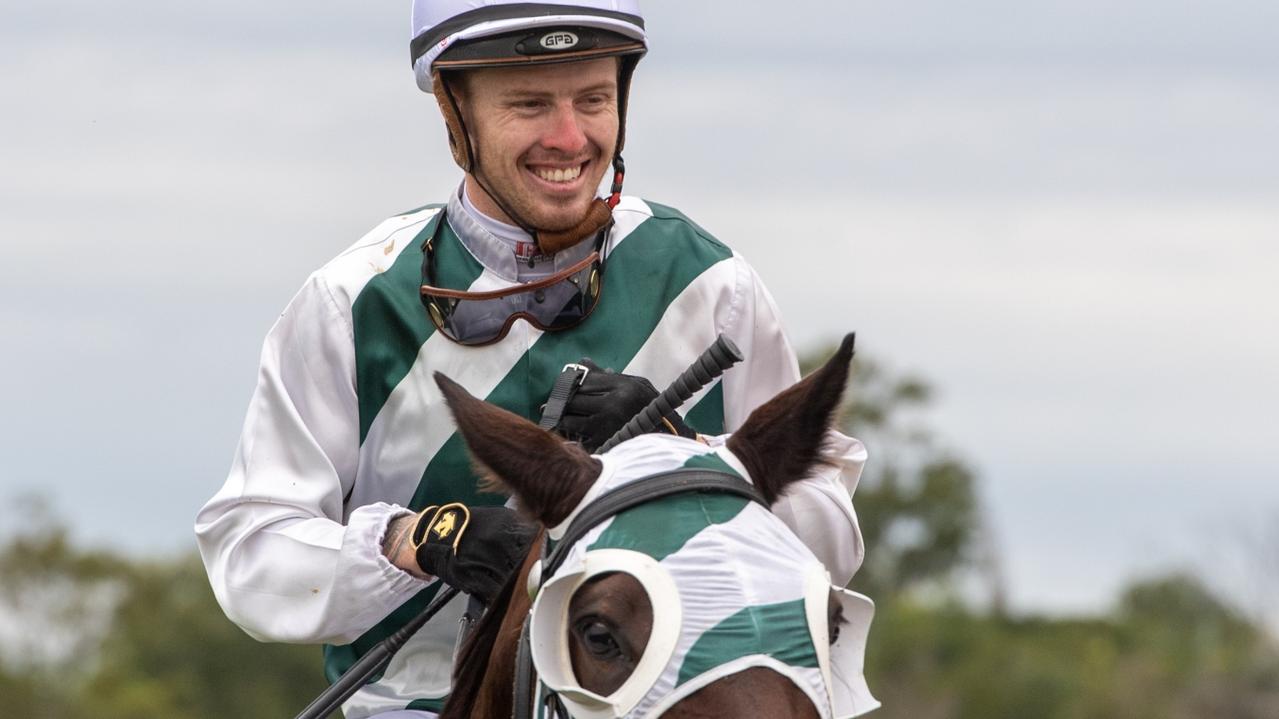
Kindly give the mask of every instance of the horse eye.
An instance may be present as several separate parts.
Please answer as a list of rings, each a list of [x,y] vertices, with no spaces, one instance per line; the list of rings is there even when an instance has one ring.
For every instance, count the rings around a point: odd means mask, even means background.
[[[620,647],[610,628],[600,621],[588,621],[580,624],[577,633],[582,644],[585,648],[594,658],[603,660],[614,659],[621,655]]]

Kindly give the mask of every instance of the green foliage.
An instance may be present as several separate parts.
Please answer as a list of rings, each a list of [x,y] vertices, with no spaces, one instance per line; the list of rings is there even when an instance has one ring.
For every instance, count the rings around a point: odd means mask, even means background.
[[[914,589],[941,586],[961,571],[984,572],[982,533],[974,473],[959,460],[937,446],[919,416],[934,393],[925,381],[909,376],[897,376],[876,363],[857,358],[854,363],[850,387],[839,413],[839,428],[847,434],[861,438],[870,447],[870,459],[857,488],[855,502],[865,544],[871,551],[851,586],[878,599]],[[833,353],[833,348],[801,358],[801,367],[807,374]]]
[[[218,607],[199,559],[192,554],[165,561],[133,561],[105,553],[76,550],[57,525],[39,526],[14,538],[0,552],[0,596],[9,606],[6,613],[29,619],[33,635],[10,643],[10,660],[0,666],[0,716],[52,719],[139,719],[143,718],[194,719],[221,717],[292,717],[324,687],[319,648],[260,644],[229,622]],[[63,651],[32,658],[50,638],[43,628],[52,626],[78,640],[64,643]],[[21,600],[35,595],[47,600],[41,608]],[[114,590],[106,593],[92,591],[104,585]]]
[[[1279,690],[1273,678],[1279,669],[1279,654],[1261,631],[1237,619],[1231,610],[1191,578],[1173,576],[1132,585],[1113,616],[1084,620],[1015,619],[975,613],[958,606],[929,607],[902,597],[880,603],[868,653],[867,678],[885,706],[879,717],[958,719],[1184,719],[1257,719],[1279,717]],[[1130,598],[1154,601],[1135,610]]]
[[[1172,575],[1141,583],[1128,588],[1120,598],[1118,612],[1135,641],[1144,641],[1159,651],[1164,672],[1186,678],[1203,673],[1234,674],[1248,670],[1253,656],[1264,637],[1235,611],[1221,602],[1197,579],[1184,575]]]
[[[56,678],[45,672],[38,672],[28,669],[18,672],[0,665],[0,717],[21,717],[25,719],[75,719],[82,714],[58,684]]]
[[[178,561],[136,566],[127,602],[121,603],[106,642],[111,659],[101,665],[88,682],[88,693],[103,704],[97,715],[106,719],[146,716],[169,717],[292,716],[323,688],[319,648],[255,643],[224,617],[211,592],[203,567],[194,555]]]

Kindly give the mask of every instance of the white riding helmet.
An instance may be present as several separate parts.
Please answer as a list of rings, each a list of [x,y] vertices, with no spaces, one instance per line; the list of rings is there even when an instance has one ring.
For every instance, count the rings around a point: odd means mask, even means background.
[[[536,3],[510,2],[499,0],[413,0],[411,58],[419,86],[424,91],[433,92],[432,73],[436,68],[463,66],[476,67],[509,64],[528,64],[577,60],[585,57],[643,53],[646,48],[646,33],[637,0],[584,0]],[[543,45],[537,43],[545,37],[533,33],[549,28],[586,29],[601,31],[597,38],[579,35],[576,43],[562,38]],[[476,41],[520,33],[515,43]],[[532,40],[533,44],[521,45],[519,40]]]
[[[411,60],[419,88],[435,95],[446,123],[453,158],[464,171],[477,175],[476,156],[448,82],[449,72],[479,68],[560,63],[605,57],[619,57],[618,99],[619,131],[613,163],[616,171],[610,200],[596,202],[578,227],[559,233],[539,233],[506,208],[501,197],[493,198],[550,253],[572,245],[606,225],[620,195],[624,166],[620,158],[625,136],[626,106],[632,72],[647,48],[645,28],[637,0],[584,0],[533,3],[498,0],[413,0]]]

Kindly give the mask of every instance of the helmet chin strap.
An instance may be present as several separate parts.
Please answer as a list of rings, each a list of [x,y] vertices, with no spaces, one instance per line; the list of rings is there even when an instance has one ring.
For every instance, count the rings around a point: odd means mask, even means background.
[[[477,156],[472,164],[471,175],[498,207],[518,226],[532,237],[543,254],[550,255],[571,247],[596,234],[610,225],[612,221],[612,208],[620,201],[621,188],[624,177],[624,162],[619,154],[613,161],[615,171],[613,183],[608,200],[596,198],[591,202],[584,216],[576,225],[560,231],[548,231],[535,229],[520,215],[513,210],[492,190],[481,175]]]
[[[580,222],[572,227],[557,231],[543,231],[537,229],[509,206],[489,185],[482,175],[478,156],[474,151],[469,134],[466,130],[455,98],[442,74],[436,71],[433,78],[433,90],[441,109],[449,135],[450,149],[457,164],[474,178],[479,186],[510,219],[533,238],[543,254],[551,255],[575,245],[607,228],[612,221],[612,210],[620,200],[625,173],[625,164],[620,153],[625,131],[619,126],[618,150],[613,158],[614,176],[608,200],[594,198]]]

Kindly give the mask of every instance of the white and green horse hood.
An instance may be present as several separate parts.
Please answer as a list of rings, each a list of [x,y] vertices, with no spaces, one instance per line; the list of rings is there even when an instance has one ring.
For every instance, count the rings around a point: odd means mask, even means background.
[[[540,589],[531,611],[530,640],[540,682],[558,694],[576,719],[656,717],[692,693],[718,679],[752,667],[767,667],[789,678],[809,696],[824,718],[854,717],[878,707],[863,678],[863,655],[874,606],[868,598],[831,585],[827,570],[784,523],[763,506],[736,495],[687,492],[628,509],[598,525],[577,542],[558,571]],[[631,677],[609,696],[598,696],[577,684],[569,655],[567,626],[570,601],[576,589],[592,577],[611,572],[628,572],[643,586],[652,605],[654,621],[648,644]],[[658,473],[683,467],[713,469],[750,479],[744,467],[726,447],[717,448],[667,435],[645,435],[621,444],[600,459],[602,474],[571,515],[548,533],[557,540],[580,510],[606,492]],[[828,639],[828,598],[833,591],[843,606],[845,621],[833,646]]]

